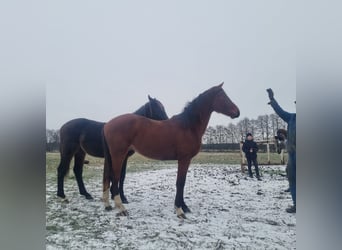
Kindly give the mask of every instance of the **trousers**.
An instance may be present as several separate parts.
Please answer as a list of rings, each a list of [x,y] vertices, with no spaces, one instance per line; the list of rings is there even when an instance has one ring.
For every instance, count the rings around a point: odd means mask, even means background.
[[[295,151],[293,152],[289,152],[288,155],[288,177],[290,189],[291,196],[293,201],[294,205],[296,205],[296,153]]]
[[[252,168],[251,170],[252,162],[255,167],[256,176],[259,177],[260,177],[259,170],[258,166],[257,157],[246,157],[248,166],[248,172],[250,176],[254,175],[252,173]]]

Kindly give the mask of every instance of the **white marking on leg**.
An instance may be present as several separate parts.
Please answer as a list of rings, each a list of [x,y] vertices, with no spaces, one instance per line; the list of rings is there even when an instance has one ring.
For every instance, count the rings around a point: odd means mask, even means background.
[[[68,203],[69,201],[66,197],[62,198],[63,197],[58,197],[59,200],[63,203]]]
[[[177,208],[176,209],[176,213],[178,217],[179,217],[184,215],[184,212],[181,207]]]
[[[103,192],[103,201],[105,205],[105,207],[109,207],[110,206],[109,201],[109,188]]]
[[[114,195],[114,199],[115,207],[116,207],[121,211],[119,212],[126,211],[126,209],[122,203],[122,201],[120,195],[116,195],[115,197]]]

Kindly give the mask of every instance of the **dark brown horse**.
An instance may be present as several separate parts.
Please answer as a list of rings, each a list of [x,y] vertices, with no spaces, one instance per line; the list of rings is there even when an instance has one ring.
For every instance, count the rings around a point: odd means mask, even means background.
[[[93,199],[91,195],[87,192],[84,185],[82,176],[84,160],[87,153],[88,154],[97,157],[104,157],[102,129],[105,123],[81,118],[75,119],[68,122],[63,125],[60,130],[60,151],[61,159],[58,168],[58,185],[57,196],[61,198],[65,199],[64,188],[64,179],[69,169],[72,158],[75,157],[75,163],[73,169],[79,189],[80,194],[85,196],[88,199]],[[148,95],[149,101],[135,112],[134,114],[157,120],[166,120],[168,117],[161,102],[154,98],[149,97]],[[122,172],[120,182],[120,195],[123,202],[127,203],[127,199],[124,195],[123,188],[126,170],[127,158],[135,152],[131,149],[126,155],[122,164]]]
[[[185,107],[183,112],[165,121],[155,121],[139,116],[132,114],[128,114],[119,116],[106,123],[103,130],[105,139],[105,162],[108,161],[104,169],[103,192],[103,200],[107,211],[112,209],[109,203],[109,189],[110,181],[113,181],[114,191],[115,195],[114,199],[115,205],[120,210],[119,214],[124,216],[128,214],[120,198],[119,193],[118,184],[120,179],[122,164],[128,151],[132,149],[147,157],[160,160],[178,160],[178,169],[176,186],[177,190],[175,201],[177,216],[185,218],[184,212],[190,212],[189,208],[185,205],[183,194],[187,171],[192,158],[199,152],[201,144],[202,137],[206,129],[212,112],[215,111],[234,118],[238,117],[240,112],[237,106],[231,101],[222,88],[223,83],[219,85],[211,88],[201,94]]]

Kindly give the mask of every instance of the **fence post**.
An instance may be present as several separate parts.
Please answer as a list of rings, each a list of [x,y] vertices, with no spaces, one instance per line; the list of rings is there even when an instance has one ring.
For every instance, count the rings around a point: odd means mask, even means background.
[[[267,140],[267,152],[268,160],[268,164],[270,164],[270,150],[269,143]]]
[[[284,155],[284,149],[281,149],[280,160],[281,160],[281,164],[285,164]]]

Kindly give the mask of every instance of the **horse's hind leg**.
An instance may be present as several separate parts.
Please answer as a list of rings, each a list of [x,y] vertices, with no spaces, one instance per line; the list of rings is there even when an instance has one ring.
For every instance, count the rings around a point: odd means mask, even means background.
[[[93,199],[93,198],[86,190],[84,184],[82,175],[85,156],[85,152],[81,149],[79,149],[79,150],[75,155],[75,162],[74,169],[73,169],[77,182],[79,189],[80,194],[85,196],[86,199]]]
[[[112,207],[109,202],[109,193],[111,178],[110,163],[109,165],[108,160],[106,157],[104,161],[103,181],[103,195],[102,199],[104,203],[105,207],[105,210],[109,211],[112,210]],[[114,190],[113,184],[112,182],[111,192],[113,188]]]
[[[71,160],[73,156],[72,152],[67,154],[61,154],[61,158],[60,163],[57,169],[57,196],[63,199],[67,198],[66,197],[64,191],[64,179],[69,169]]]
[[[127,164],[128,156],[126,156],[125,160],[123,162],[122,167],[120,180],[119,185],[119,191],[122,202],[122,203],[127,204],[128,204],[128,201],[124,194],[124,184],[126,173]]]
[[[113,191],[114,195],[114,201],[115,205],[119,210],[118,216],[119,215],[123,215],[127,217],[128,213],[122,202],[119,192],[119,181],[121,176],[122,166],[123,163],[126,157],[126,153],[122,154],[122,153],[115,154],[111,153],[111,155],[115,155],[115,158],[112,157],[111,160],[112,163],[110,167],[109,165],[110,170],[107,169],[107,175],[109,171],[110,178],[107,177],[106,180],[107,181],[111,180],[112,182]],[[109,185],[105,186],[104,184],[104,196],[109,195]]]
[[[128,204],[128,201],[124,194],[123,188],[124,186],[124,182],[126,174],[127,163],[128,157],[131,155],[129,154],[128,153],[122,165],[121,175],[119,185],[119,193],[123,204]],[[110,190],[111,192],[111,199],[114,199],[114,186],[112,185]]]

